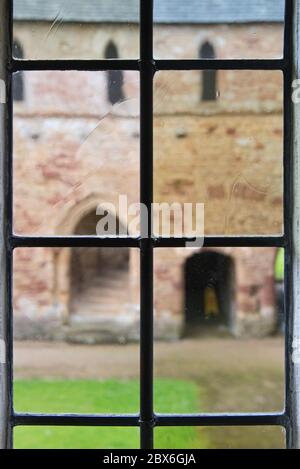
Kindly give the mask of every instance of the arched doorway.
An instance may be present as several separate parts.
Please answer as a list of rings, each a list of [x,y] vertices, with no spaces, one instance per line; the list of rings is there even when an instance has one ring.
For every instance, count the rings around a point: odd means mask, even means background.
[[[185,266],[185,314],[187,326],[203,325],[212,326],[225,326],[231,328],[233,316],[234,294],[233,288],[234,280],[233,263],[230,257],[220,253],[206,251],[208,252],[198,253],[187,259]]]
[[[129,279],[129,250],[122,248],[74,248],[71,253],[70,268],[70,314],[82,317],[95,317],[100,315],[107,317],[124,313],[124,307],[130,302]],[[95,211],[91,211],[82,218],[75,228],[74,235],[95,235],[97,223],[100,220]]]

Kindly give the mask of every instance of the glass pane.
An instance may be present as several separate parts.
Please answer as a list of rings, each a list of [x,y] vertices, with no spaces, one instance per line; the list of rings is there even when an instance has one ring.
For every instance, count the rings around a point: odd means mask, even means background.
[[[139,428],[119,428],[111,427],[107,428],[73,427],[41,427],[35,426],[33,427],[18,427],[14,429],[14,448],[17,449],[139,449]]]
[[[285,449],[285,430],[278,427],[216,427],[211,428],[191,427],[174,427],[168,428],[163,427],[155,429],[155,448],[158,449]]]
[[[252,412],[281,411],[284,406],[284,308],[283,255],[274,248],[256,248],[174,249],[155,250],[155,324],[155,377],[161,381],[155,384],[155,410],[159,413]],[[176,384],[177,390],[175,399],[169,392]]]
[[[155,79],[154,152],[154,195],[156,203],[181,204],[188,203],[193,205],[194,214],[196,204],[204,204],[205,223],[204,230],[206,235],[262,235],[281,234],[283,230],[283,128],[282,105],[282,72],[246,71],[192,71],[176,72],[159,72]],[[187,235],[191,231],[185,230]]]
[[[23,85],[23,99],[14,99],[14,229],[16,233],[35,235],[64,235],[81,234],[86,235],[105,234],[102,229],[104,224],[99,221],[109,220],[108,233],[126,234],[128,230],[126,218],[127,212],[126,207],[139,201],[139,77],[137,72],[113,72],[27,72],[14,78],[15,94],[18,86]],[[117,225],[117,229],[113,231],[113,218]]]
[[[216,2],[209,0],[203,0],[183,2],[179,0],[155,0],[154,19],[155,23],[154,36],[154,50],[156,58],[178,58],[182,59],[213,58],[277,58],[282,56],[283,50],[284,0],[277,0],[273,2],[269,0],[241,0],[237,2],[230,0],[224,0]]]
[[[51,0],[51,2],[44,0],[14,0],[14,40],[23,53],[20,58],[18,50],[14,50],[16,58],[37,59],[91,59],[136,58],[139,54],[139,0],[100,0],[87,0],[83,1],[75,0]]]
[[[14,287],[13,291],[14,309],[14,403],[16,410],[25,412],[116,413],[138,412],[139,404],[139,252],[135,249],[103,249],[99,248],[51,249],[26,249],[16,249],[14,256]]]

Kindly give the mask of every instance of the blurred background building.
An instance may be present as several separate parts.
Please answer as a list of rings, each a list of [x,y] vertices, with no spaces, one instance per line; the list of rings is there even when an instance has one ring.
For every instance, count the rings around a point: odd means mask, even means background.
[[[282,74],[274,71],[164,71],[156,74],[154,84],[154,193],[156,202],[205,203],[205,235],[281,235],[283,231],[283,97]],[[14,227],[17,234],[38,235],[95,235],[99,216],[95,211],[99,206],[109,215],[112,203],[117,207],[119,194],[127,195],[129,204],[139,202],[139,74],[133,71],[85,72],[29,72],[17,73],[14,78]],[[17,338],[63,339],[86,343],[137,340],[139,332],[139,253],[133,249],[77,249],[24,249],[15,251],[14,300],[15,333]],[[156,338],[172,340],[204,328],[213,331],[227,331],[238,336],[266,336],[282,329],[283,254],[272,248],[227,248],[223,249],[158,249],[155,253],[155,310]],[[156,58],[279,58],[282,54],[284,1],[196,1],[158,0],[155,12],[154,50]],[[15,2],[14,54],[16,58],[45,59],[77,58],[82,59],[138,58],[139,54],[138,1],[52,1],[20,0]],[[117,213],[120,226],[130,234],[123,211]]]

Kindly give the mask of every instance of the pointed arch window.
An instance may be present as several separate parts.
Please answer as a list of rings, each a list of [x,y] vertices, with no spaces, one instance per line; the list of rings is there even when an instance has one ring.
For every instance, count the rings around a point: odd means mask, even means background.
[[[124,82],[123,72],[119,70],[107,70],[107,87],[108,99],[111,104],[115,104],[123,100],[124,100],[123,84]],[[119,57],[118,51],[117,47],[113,41],[109,41],[106,47],[105,52],[105,59],[118,59]]]
[[[215,101],[217,93],[217,70],[204,70],[202,73],[202,78],[201,101]],[[214,59],[216,55],[215,50],[213,46],[210,42],[206,41],[201,45],[199,53],[199,57],[202,59]]]
[[[18,101],[20,102],[24,100],[24,76],[22,71],[19,71],[13,75],[13,97],[14,101]],[[24,54],[23,49],[19,41],[15,40],[13,43],[13,54],[14,58],[18,59],[22,59],[24,58]]]

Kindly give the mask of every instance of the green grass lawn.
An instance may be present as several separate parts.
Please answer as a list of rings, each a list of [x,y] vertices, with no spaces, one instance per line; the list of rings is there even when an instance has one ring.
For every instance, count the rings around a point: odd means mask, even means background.
[[[14,393],[15,410],[25,412],[52,413],[73,413],[137,413],[139,405],[139,386],[137,381],[120,381],[116,380],[98,381],[73,380],[67,381],[25,380],[19,380],[15,382]],[[70,427],[66,428],[58,427],[16,427],[14,434],[14,448],[46,449],[53,448],[57,449],[66,448],[91,449],[95,448],[114,449],[124,449],[139,448],[139,432],[137,428],[102,428]],[[192,413],[197,412],[199,408],[199,389],[196,383],[178,380],[161,379],[157,381],[155,392],[155,403],[160,412],[178,412],[179,407],[181,412]],[[155,430],[155,447],[169,449],[184,449],[204,448],[208,447],[208,441],[204,434],[197,428],[187,427],[173,428],[163,427]]]

